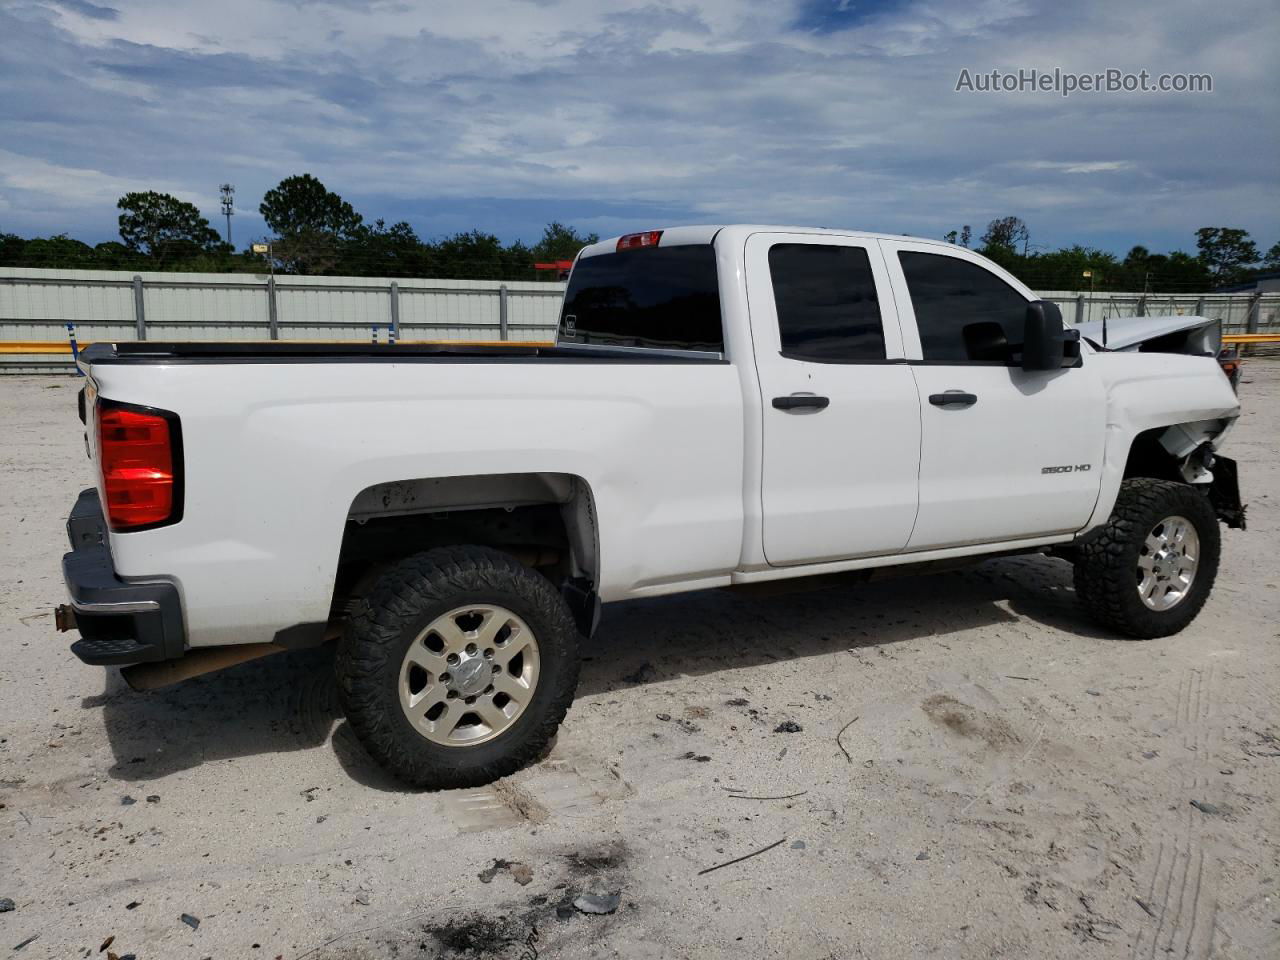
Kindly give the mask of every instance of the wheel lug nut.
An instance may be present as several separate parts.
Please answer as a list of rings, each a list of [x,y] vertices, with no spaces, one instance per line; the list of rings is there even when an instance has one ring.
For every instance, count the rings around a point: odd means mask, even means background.
[[[439,678],[441,683],[449,683],[451,679],[451,675],[448,672],[441,674]]]
[[[445,698],[452,700],[457,698],[458,694],[452,690],[448,690]]]
[[[492,694],[495,688],[492,684],[489,684],[484,691],[485,694]]]
[[[492,667],[492,672],[497,675],[501,670],[500,666],[495,663]]]
[[[447,662],[452,665],[458,665],[460,658],[456,653],[452,653],[447,656]]]
[[[487,659],[491,659],[495,656],[495,652],[493,648],[487,648],[484,652],[484,657]]]
[[[477,697],[471,696],[465,699],[465,704],[471,705],[475,703]]]
[[[475,643],[470,643],[466,646],[465,650],[468,655],[474,655],[477,651],[477,647]]]

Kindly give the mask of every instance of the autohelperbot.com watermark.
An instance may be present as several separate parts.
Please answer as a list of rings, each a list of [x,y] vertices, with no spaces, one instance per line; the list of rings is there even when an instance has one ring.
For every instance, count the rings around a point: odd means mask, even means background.
[[[962,68],[955,84],[955,92],[990,93],[1049,93],[1067,97],[1077,93],[1213,93],[1213,76],[1206,73],[1153,73],[1145,69],[1134,72],[1114,67],[1092,73],[1078,73],[1055,68],[1051,70],[1028,68],[1005,71],[1000,70],[976,71]]]

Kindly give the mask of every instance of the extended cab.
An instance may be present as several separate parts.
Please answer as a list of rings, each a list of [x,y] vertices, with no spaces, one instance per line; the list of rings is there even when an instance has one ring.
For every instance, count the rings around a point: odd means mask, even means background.
[[[73,549],[63,560],[70,601],[58,623],[82,634],[72,648],[85,663],[125,665],[130,682],[144,687],[278,651],[337,640],[336,672],[346,716],[372,755],[406,782],[432,787],[474,785],[505,775],[539,754],[573,702],[580,645],[595,632],[602,602],[769,580],[1010,553],[1054,551],[1076,563],[1076,589],[1088,613],[1121,634],[1151,638],[1180,631],[1202,608],[1218,569],[1221,521],[1243,526],[1234,462],[1214,453],[1240,409],[1216,358],[1212,323],[1183,353],[1107,350],[1063,326],[1060,313],[995,264],[961,247],[924,240],[802,227],[682,227],[619,237],[583,249],[568,281],[557,345],[99,344],[83,354],[82,414],[99,484],[81,495],[67,522]]]

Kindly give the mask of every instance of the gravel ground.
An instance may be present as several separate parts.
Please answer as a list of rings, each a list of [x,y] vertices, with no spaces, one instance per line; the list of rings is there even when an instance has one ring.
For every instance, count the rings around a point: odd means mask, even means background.
[[[769,595],[716,592],[611,606],[585,666],[579,700],[545,761],[489,789],[432,794],[404,790],[373,767],[336,711],[324,652],[269,658],[148,695],[129,692],[116,672],[80,665],[49,614],[62,597],[63,516],[89,477],[70,379],[0,379],[3,424],[0,583],[0,894],[1,956],[355,960],[438,956],[549,957],[1280,957],[1280,726],[1277,722],[1280,555],[1280,363],[1255,361],[1240,388],[1247,410],[1226,451],[1240,460],[1252,529],[1226,532],[1219,586],[1199,619],[1179,637],[1139,644],[1103,634],[1076,614],[1067,564],[1042,557],[990,561],[959,572]],[[613,914],[584,914],[571,904],[579,894],[621,895]],[[756,857],[704,872],[772,845]]]

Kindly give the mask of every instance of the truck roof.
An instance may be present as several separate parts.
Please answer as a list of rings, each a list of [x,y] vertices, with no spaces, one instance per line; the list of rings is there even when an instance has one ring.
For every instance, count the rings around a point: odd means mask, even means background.
[[[749,224],[722,224],[718,225],[694,225],[660,228],[662,235],[660,245],[667,246],[711,243],[720,232],[727,231],[743,236],[759,232],[827,235],[868,239],[908,239],[917,242],[948,246],[946,242],[938,239],[901,234],[885,234],[852,229],[787,225]],[[583,249],[578,256],[587,257],[616,252],[618,241],[626,234],[604,239]]]

